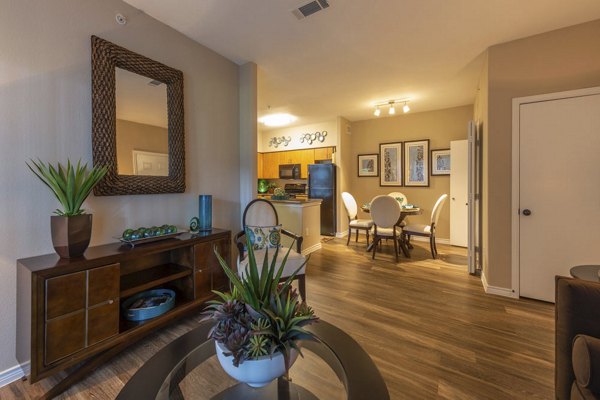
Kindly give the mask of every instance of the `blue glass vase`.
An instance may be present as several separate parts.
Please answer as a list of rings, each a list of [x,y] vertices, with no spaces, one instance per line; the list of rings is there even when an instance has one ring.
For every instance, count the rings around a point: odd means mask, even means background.
[[[198,230],[201,232],[212,231],[212,195],[199,195],[199,209],[198,220],[199,218]]]

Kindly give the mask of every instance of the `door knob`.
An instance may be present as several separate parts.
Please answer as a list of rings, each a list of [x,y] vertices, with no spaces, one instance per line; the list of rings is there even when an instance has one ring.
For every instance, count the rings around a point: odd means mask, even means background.
[[[528,216],[531,215],[531,210],[527,209],[524,209],[522,212],[522,213],[524,216]]]

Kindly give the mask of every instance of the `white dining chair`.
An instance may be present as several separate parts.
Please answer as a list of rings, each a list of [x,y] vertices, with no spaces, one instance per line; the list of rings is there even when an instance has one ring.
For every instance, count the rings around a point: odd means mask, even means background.
[[[435,239],[435,234],[437,227],[440,214],[443,207],[448,197],[448,194],[444,194],[436,201],[431,214],[431,221],[430,225],[420,224],[408,224],[402,228],[402,234],[406,243],[410,243],[411,236],[415,236],[428,237],[430,240],[430,247],[433,260],[437,258],[437,249]]]
[[[295,249],[291,250],[287,259],[281,278],[282,282],[290,276],[299,268],[302,267],[297,273],[295,277],[298,281],[299,293],[303,301],[306,299],[305,279],[306,257],[301,254],[301,250],[303,238],[282,228],[279,224],[278,215],[276,209],[270,201],[263,199],[255,199],[248,204],[245,209],[243,215],[243,227],[242,231],[235,235],[235,240],[239,254],[237,261],[238,275],[242,276],[246,271],[248,260],[246,246],[246,228],[251,227],[273,228],[280,229],[280,233],[294,239],[296,244]],[[262,249],[254,249],[254,253],[260,273],[268,249],[264,248]],[[276,267],[278,270],[289,249],[280,244],[276,262]],[[268,250],[270,261],[274,256],[276,248],[269,248]]]
[[[373,252],[372,259],[374,259],[377,248],[382,238],[388,239],[391,238],[394,243],[394,247],[397,262],[399,259],[399,245],[398,241],[401,240],[402,228],[396,225],[401,215],[401,207],[399,202],[390,196],[386,195],[381,195],[376,197],[371,201],[370,212],[374,223]]]
[[[408,202],[407,198],[403,193],[399,192],[392,192],[387,195],[394,198],[399,202],[401,206],[404,206],[409,203]]]
[[[394,198],[399,202],[401,206],[404,206],[408,204],[408,202],[407,198],[403,193],[399,192],[392,192],[387,195]],[[405,226],[408,224],[408,220],[405,218],[400,224],[401,227]]]
[[[348,219],[348,235],[347,244],[348,246],[351,236],[353,228],[356,233],[355,241],[358,242],[358,236],[360,230],[364,230],[366,234],[366,238],[367,246],[369,245],[370,232],[373,226],[373,221],[370,219],[357,219],[358,211],[358,207],[355,199],[351,194],[347,192],[343,192],[342,195],[343,202],[347,213]]]

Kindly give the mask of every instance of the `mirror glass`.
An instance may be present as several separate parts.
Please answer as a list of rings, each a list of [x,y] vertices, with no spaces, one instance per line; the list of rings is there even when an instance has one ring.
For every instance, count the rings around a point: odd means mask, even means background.
[[[116,67],[116,135],[117,157],[117,175],[168,176],[168,126],[167,85],[156,80]]]

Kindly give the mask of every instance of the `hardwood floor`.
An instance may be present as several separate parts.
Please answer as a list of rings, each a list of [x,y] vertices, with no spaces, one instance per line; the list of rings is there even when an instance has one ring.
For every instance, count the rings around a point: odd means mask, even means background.
[[[362,241],[345,246],[346,239],[335,239],[324,244],[321,251],[312,254],[307,271],[307,299],[321,318],[342,328],[358,341],[371,356],[381,371],[393,399],[550,399],[554,397],[554,305],[530,300],[516,300],[484,294],[479,278],[466,274],[466,250],[439,244],[439,260],[431,260],[427,243],[415,242],[411,260],[402,257],[399,263],[394,262],[393,245],[386,244],[373,262]],[[199,318],[194,316],[149,337],[101,368],[60,397],[64,399],[112,399],[133,373],[162,346],[195,326]],[[0,399],[30,399],[40,395],[57,381],[51,378],[33,385],[18,381],[0,389]]]

